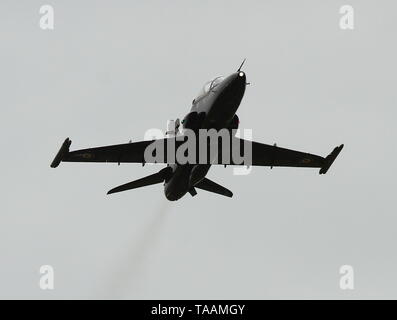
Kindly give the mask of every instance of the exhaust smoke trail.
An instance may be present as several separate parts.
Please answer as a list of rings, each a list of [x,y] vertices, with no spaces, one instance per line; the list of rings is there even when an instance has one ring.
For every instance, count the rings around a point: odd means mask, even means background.
[[[132,291],[128,292],[129,289],[133,288],[133,294],[137,294],[136,290],[143,284],[139,283],[142,277],[142,272],[148,257],[148,253],[157,245],[166,220],[167,212],[170,207],[170,203],[165,200],[160,203],[158,208],[154,210],[154,212],[148,225],[143,228],[138,240],[131,240],[132,246],[129,250],[125,250],[125,257],[121,259],[111,274],[110,284],[108,289],[104,293],[108,299],[120,299],[127,298],[126,295],[131,296]]]

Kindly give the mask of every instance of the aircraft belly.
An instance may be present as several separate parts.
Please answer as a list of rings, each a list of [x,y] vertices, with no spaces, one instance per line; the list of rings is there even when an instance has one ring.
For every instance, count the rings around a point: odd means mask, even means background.
[[[192,170],[190,176],[190,185],[191,187],[194,186],[202,180],[207,174],[211,166],[212,165],[195,165]]]
[[[181,198],[188,192],[189,188],[189,184],[190,176],[193,166],[189,164],[184,165],[178,165],[173,175],[168,182],[165,183],[164,190],[165,194],[168,200],[175,201]]]

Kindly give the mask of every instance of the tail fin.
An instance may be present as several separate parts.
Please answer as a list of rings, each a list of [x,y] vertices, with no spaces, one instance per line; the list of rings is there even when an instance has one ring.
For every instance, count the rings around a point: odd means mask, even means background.
[[[233,193],[229,190],[222,186],[206,178],[205,178],[202,180],[197,184],[193,187],[198,188],[204,190],[222,195],[229,197],[233,197]]]
[[[110,194],[124,191],[142,187],[159,183],[163,182],[167,177],[168,176],[171,169],[170,167],[166,167],[161,170],[157,173],[153,174],[137,180],[121,185],[110,190],[107,194]]]

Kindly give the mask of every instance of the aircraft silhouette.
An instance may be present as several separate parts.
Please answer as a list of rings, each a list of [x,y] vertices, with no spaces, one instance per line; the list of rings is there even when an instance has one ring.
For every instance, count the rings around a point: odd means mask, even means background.
[[[226,77],[217,77],[206,83],[199,95],[193,101],[191,109],[182,122],[183,130],[179,133],[179,120],[176,121],[176,127],[172,130],[167,132],[168,136],[163,139],[144,141],[78,150],[70,152],[71,140],[67,137],[50,166],[55,169],[61,162],[97,162],[126,163],[164,163],[168,165],[156,173],[114,188],[107,193],[109,194],[160,183],[164,183],[164,190],[166,198],[171,201],[178,200],[188,192],[193,196],[197,194],[197,188],[229,197],[233,196],[231,191],[205,177],[213,164],[230,165],[245,165],[279,167],[303,167],[320,168],[319,174],[326,173],[344,146],[343,144],[337,147],[325,158],[320,156],[278,147],[277,145],[269,145],[237,138],[232,135],[231,140],[222,145],[222,140],[217,144],[221,149],[229,143],[235,142],[243,152],[248,149],[246,143],[249,143],[251,153],[249,162],[237,163],[233,160],[224,161],[220,151],[216,152],[217,158],[207,157],[205,161],[178,162],[174,153],[187,139],[184,135],[185,129],[194,131],[215,129],[215,131],[226,129],[232,133],[239,125],[239,119],[236,113],[245,92],[246,84],[246,74],[241,69],[245,61],[245,59],[237,71]],[[164,147],[161,161],[156,160],[150,161],[145,156],[145,150],[154,143],[164,142]],[[175,150],[170,147],[170,142],[174,142]],[[174,156],[171,162],[169,149]],[[204,141],[209,144],[204,147],[209,148],[210,142]]]

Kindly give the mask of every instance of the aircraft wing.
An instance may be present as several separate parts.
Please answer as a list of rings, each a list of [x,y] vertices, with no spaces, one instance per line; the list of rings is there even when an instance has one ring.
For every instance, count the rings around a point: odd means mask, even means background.
[[[182,142],[171,138],[165,139],[154,140],[134,142],[129,143],[83,149],[69,152],[69,148],[71,144],[71,140],[67,138],[62,145],[58,153],[51,164],[51,168],[55,168],[62,162],[99,162],[122,163],[145,163],[145,151],[148,146],[154,142],[158,142],[164,146],[164,153],[165,155],[163,161],[154,161],[151,163],[167,163],[167,146],[169,141],[164,140],[171,140],[175,141],[176,147]]]
[[[172,138],[153,140],[91,148],[83,149],[70,152],[69,149],[71,142],[68,137],[62,145],[59,151],[50,166],[56,168],[61,162],[99,162],[122,163],[175,163],[175,154],[169,146],[174,142],[175,151],[186,140],[179,140]],[[343,148],[343,144],[337,147],[325,158],[317,155],[312,154],[260,143],[245,140],[234,137],[234,145],[240,145],[240,154],[244,154],[244,148],[251,148],[252,152],[252,157],[248,161],[238,163],[234,161],[232,153],[227,161],[222,161],[222,156],[220,156],[213,162],[208,159],[205,163],[212,164],[245,165],[279,167],[303,167],[320,168],[320,174],[325,174]],[[149,145],[156,143],[163,146],[160,157],[152,157],[150,162],[145,155],[145,151]],[[168,162],[167,156],[172,156],[172,162]],[[196,159],[196,163],[204,164]],[[232,143],[229,151],[234,148]],[[221,145],[219,150],[222,151]]]
[[[325,174],[336,158],[344,146],[343,144],[337,147],[325,158],[317,155],[279,147],[275,145],[269,145],[237,138],[233,138],[239,140],[240,146],[240,150],[244,150],[245,144],[251,144],[252,158],[246,165],[278,167],[300,167],[321,168],[319,174]],[[230,156],[232,164],[237,165],[239,164],[233,162],[233,157]]]

